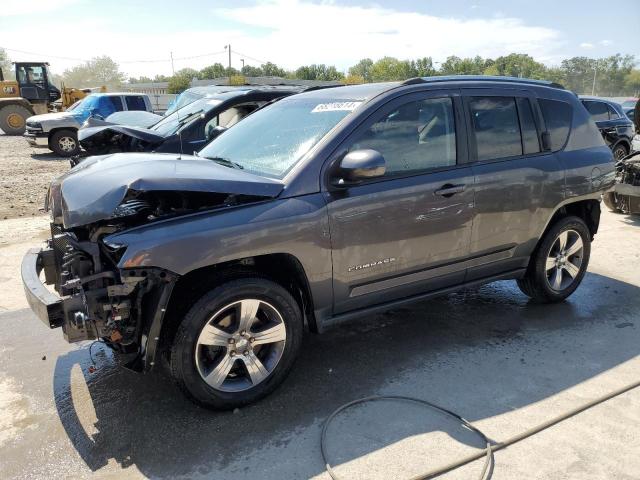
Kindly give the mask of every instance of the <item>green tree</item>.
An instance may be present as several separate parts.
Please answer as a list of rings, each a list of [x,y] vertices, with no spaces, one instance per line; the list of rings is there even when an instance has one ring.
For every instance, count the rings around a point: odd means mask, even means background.
[[[537,79],[543,79],[546,75],[546,68],[544,64],[536,61],[530,56],[526,54],[521,54],[513,53],[506,56],[502,56],[495,59],[491,65],[483,70],[486,71],[496,72],[495,75]]]
[[[0,48],[0,69],[2,70],[4,78],[7,80],[15,80],[15,72],[12,64],[10,59],[8,55],[4,49]]]
[[[327,66],[323,64],[311,64],[313,65],[303,66],[298,68],[295,73],[295,77],[299,79],[328,81],[337,80],[342,80],[345,76],[334,67],[336,66]]]
[[[168,80],[168,87],[167,89],[168,93],[180,93],[187,89],[191,87],[191,81],[195,78],[199,78],[199,73],[197,70],[190,68],[185,68],[180,70]]]
[[[199,78],[206,79],[213,79],[227,76],[227,71],[225,67],[220,63],[215,63],[212,65],[210,65],[200,70],[199,74]]]
[[[116,88],[125,81],[125,75],[120,71],[117,63],[107,56],[96,57],[82,64],[74,66],[73,68],[65,70],[62,76],[62,81],[66,86],[79,88],[88,87],[106,86],[112,88]]]
[[[486,60],[479,56],[472,58],[462,58],[455,56],[449,56],[441,65],[439,73],[443,75],[483,75],[488,68],[492,65],[493,60]]]
[[[636,96],[636,97],[640,95],[640,70],[634,69],[625,76],[624,83],[625,91],[630,95]]]
[[[288,73],[283,69],[271,62],[268,62],[260,66],[262,70],[264,76],[270,76],[285,77]]]
[[[361,60],[355,65],[349,68],[348,73],[350,77],[358,77],[362,78],[366,82],[372,82],[371,70],[373,66],[374,62],[370,58],[366,58]]]
[[[264,74],[263,70],[259,67],[249,66],[251,65],[245,65],[241,70],[241,74],[245,76],[252,77],[256,77],[263,76]]]
[[[128,83],[132,84],[141,83],[151,83],[154,81],[149,77],[145,76],[141,76],[137,78],[135,77],[131,77],[129,78]]]
[[[407,79],[416,76],[416,72],[412,63],[408,60],[399,60],[393,57],[384,57],[375,62],[371,68],[371,80],[375,82],[380,81],[398,81]]]
[[[411,67],[417,77],[422,77],[433,76],[437,74],[437,72],[433,65],[432,57],[423,57],[411,62]]]

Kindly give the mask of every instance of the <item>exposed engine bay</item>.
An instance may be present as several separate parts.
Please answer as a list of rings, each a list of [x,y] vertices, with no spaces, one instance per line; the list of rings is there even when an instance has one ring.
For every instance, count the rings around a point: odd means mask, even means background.
[[[603,200],[611,210],[629,214],[640,214],[640,152],[635,152],[622,160],[616,164],[616,183],[614,191],[606,193]]]

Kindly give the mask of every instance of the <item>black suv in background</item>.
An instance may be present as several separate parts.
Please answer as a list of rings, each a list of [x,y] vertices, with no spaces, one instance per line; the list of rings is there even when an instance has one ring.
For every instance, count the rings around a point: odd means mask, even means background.
[[[561,302],[579,286],[588,266],[591,243],[599,227],[601,194],[612,186],[614,178],[613,156],[577,95],[546,82],[498,77],[435,77],[392,83],[338,87],[293,95],[260,109],[212,141],[196,156],[142,153],[125,153],[90,158],[51,184],[47,206],[52,216],[52,238],[45,249],[29,251],[22,263],[23,282],[30,306],[48,327],[61,327],[68,342],[98,338],[116,351],[132,356],[129,366],[146,372],[165,358],[179,387],[196,402],[214,408],[231,408],[253,402],[273,391],[293,366],[305,327],[314,332],[358,315],[377,321],[374,313],[409,302],[497,280],[514,279],[525,294],[540,302]],[[38,279],[41,269],[60,296],[52,294]]]
[[[86,155],[96,155],[119,152],[141,152],[145,151],[183,153],[193,154],[222,132],[239,122],[257,109],[277,99],[303,91],[309,87],[289,86],[242,86],[240,87],[219,87],[218,91],[196,100],[163,117],[155,124],[146,128],[137,126],[115,124],[99,119],[89,118],[78,132],[78,139]]]
[[[580,96],[581,101],[596,123],[606,143],[612,149],[615,160],[620,160],[629,154],[632,149],[632,142],[635,132],[633,121],[629,118],[621,105],[615,102],[596,97]]]

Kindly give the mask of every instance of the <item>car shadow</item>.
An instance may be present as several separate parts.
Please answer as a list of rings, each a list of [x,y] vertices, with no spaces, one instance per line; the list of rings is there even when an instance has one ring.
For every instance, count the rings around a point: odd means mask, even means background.
[[[100,344],[93,347],[98,370],[92,374],[86,347],[57,358],[53,383],[57,412],[71,442],[88,467],[96,472],[113,459],[124,468],[134,466],[144,475],[155,478],[199,475],[220,478],[308,478],[325,471],[319,452],[319,438],[322,422],[337,407],[356,398],[381,394],[409,395],[436,402],[473,422],[499,415],[538,402],[594,377],[637,356],[640,350],[640,330],[635,325],[640,287],[589,272],[582,285],[567,302],[544,306],[527,300],[512,282],[497,282],[472,291],[464,291],[341,325],[321,335],[306,335],[300,356],[289,378],[268,398],[235,412],[212,412],[192,404],[174,387],[165,371],[142,375],[121,369]],[[419,434],[440,431],[466,447],[481,448],[477,438],[458,424],[417,406],[381,404],[361,407],[341,419],[330,429],[332,464],[343,464]],[[88,434],[72,400],[70,374],[76,364],[82,368],[97,420]]]
[[[36,153],[34,152],[30,154],[31,159],[42,161],[68,161],[69,159],[58,155],[50,151]]]

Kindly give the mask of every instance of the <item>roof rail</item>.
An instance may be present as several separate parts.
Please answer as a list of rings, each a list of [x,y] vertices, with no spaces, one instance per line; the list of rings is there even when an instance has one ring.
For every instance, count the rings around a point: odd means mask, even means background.
[[[563,85],[554,82],[543,80],[538,80],[523,78],[504,76],[469,75],[447,75],[445,76],[417,77],[408,79],[401,83],[404,85],[410,85],[424,83],[449,82],[454,81],[478,81],[495,82],[516,83],[520,83],[544,86],[561,89],[565,89]]]

